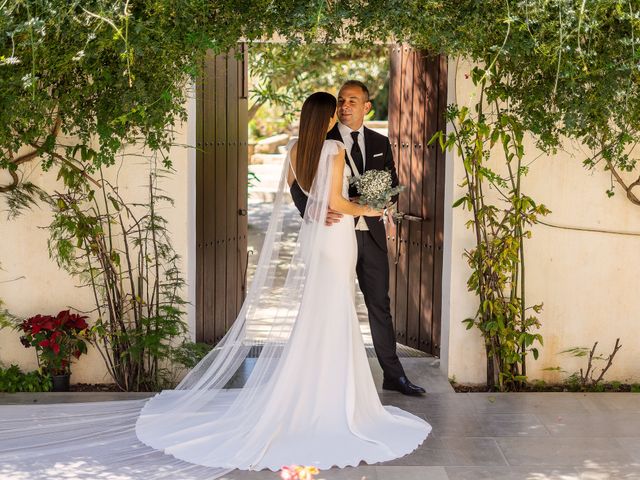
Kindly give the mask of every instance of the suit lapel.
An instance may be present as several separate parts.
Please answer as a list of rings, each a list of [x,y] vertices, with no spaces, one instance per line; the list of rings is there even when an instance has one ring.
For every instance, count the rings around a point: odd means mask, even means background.
[[[342,142],[344,142],[338,128],[338,123],[336,123],[336,124],[327,134],[326,138],[329,139],[336,140]]]
[[[344,139],[343,139],[338,127],[338,123],[328,132],[328,133],[326,138],[336,140],[344,143]],[[355,175],[350,163],[350,153],[345,150],[345,162],[350,170],[352,175]]]
[[[376,164],[376,160],[373,156],[375,152],[375,148],[373,136],[371,135],[372,131],[368,128],[364,126],[364,139],[366,155],[365,166],[364,171],[378,168]]]

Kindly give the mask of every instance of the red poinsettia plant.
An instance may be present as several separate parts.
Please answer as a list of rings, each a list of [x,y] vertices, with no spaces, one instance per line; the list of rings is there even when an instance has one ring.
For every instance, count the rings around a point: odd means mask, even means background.
[[[78,358],[87,351],[87,341],[89,341],[88,325],[86,321],[87,317],[66,310],[60,312],[55,316],[38,314],[23,321],[18,327],[23,333],[20,339],[22,344],[26,347],[36,347],[39,366],[52,375],[62,375],[70,373],[71,358]]]

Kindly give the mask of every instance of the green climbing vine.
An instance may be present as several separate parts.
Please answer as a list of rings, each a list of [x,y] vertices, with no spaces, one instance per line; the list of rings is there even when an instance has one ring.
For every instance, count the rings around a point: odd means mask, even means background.
[[[461,184],[467,192],[452,205],[468,210],[473,218],[466,225],[474,231],[475,246],[464,253],[472,272],[467,283],[469,290],[475,293],[480,301],[475,317],[463,320],[469,330],[475,326],[481,331],[487,356],[487,384],[500,390],[516,390],[526,382],[526,358],[530,352],[535,359],[539,356],[536,343],[543,345],[542,335],[533,331],[541,325],[536,315],[543,309],[541,304],[527,306],[525,283],[525,240],[532,236],[528,227],[536,223],[539,216],[548,214],[548,210],[523,192],[522,180],[529,168],[523,164],[524,150],[523,144],[524,132],[521,124],[497,98],[488,96],[486,90],[487,71],[476,66],[471,75],[474,85],[479,88],[479,100],[471,113],[467,107],[449,106],[446,119],[453,125],[450,133],[438,132],[430,142],[438,140],[442,149],[454,151],[462,161],[464,168],[464,179]]]

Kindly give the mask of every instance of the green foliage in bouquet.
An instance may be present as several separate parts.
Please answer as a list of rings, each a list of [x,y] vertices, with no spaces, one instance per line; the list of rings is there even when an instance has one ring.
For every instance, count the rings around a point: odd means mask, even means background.
[[[363,175],[351,177],[350,183],[354,185],[359,195],[358,203],[380,210],[389,207],[392,202],[392,199],[405,189],[404,185],[392,186],[392,176],[390,171],[386,170],[373,169],[365,171]]]

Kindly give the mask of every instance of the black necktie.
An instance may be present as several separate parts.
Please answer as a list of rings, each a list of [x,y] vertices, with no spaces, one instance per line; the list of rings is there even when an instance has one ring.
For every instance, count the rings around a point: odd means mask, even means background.
[[[359,132],[354,130],[351,134],[353,141],[353,145],[351,149],[351,157],[357,169],[360,174],[364,173],[364,167],[362,150],[361,150],[359,145],[358,138]]]

